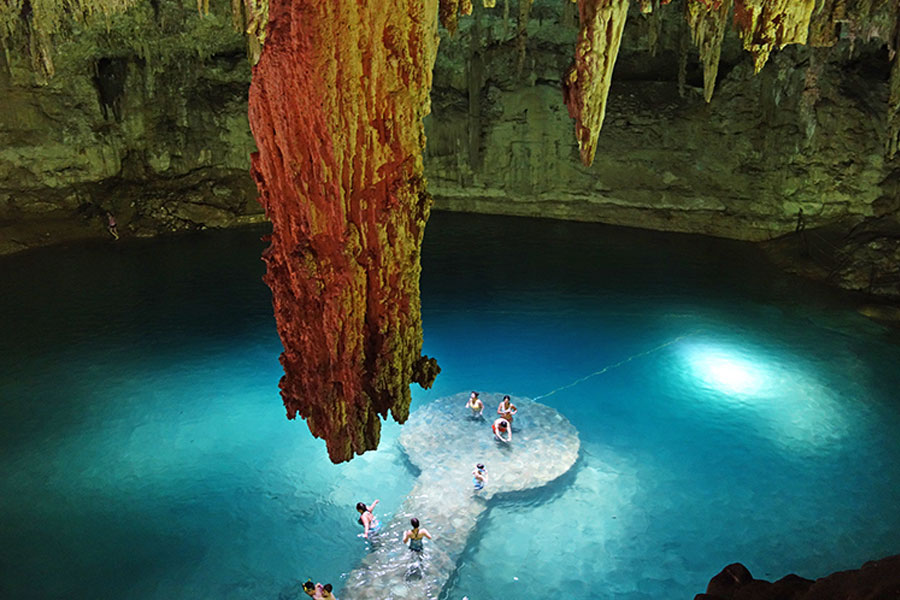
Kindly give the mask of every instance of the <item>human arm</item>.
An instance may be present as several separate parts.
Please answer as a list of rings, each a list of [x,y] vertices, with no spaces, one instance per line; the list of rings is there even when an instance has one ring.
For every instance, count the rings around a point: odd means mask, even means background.
[[[411,536],[411,530],[408,530],[404,532],[404,533],[402,541],[403,544],[406,544]]]
[[[421,534],[431,540],[432,538],[431,534],[425,529],[423,528],[419,530]]]
[[[368,512],[372,512],[380,500],[379,499],[375,499],[372,504],[367,507]]]

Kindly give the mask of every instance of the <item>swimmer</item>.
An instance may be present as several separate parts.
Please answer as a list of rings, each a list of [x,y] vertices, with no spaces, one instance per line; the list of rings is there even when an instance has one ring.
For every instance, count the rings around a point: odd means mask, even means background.
[[[501,417],[496,419],[492,425],[492,430],[495,437],[498,440],[505,443],[511,442],[512,435],[511,428],[508,421],[505,418]],[[504,440],[503,434],[505,433],[507,436]]]
[[[308,580],[303,584],[302,588],[306,595],[312,598],[319,599],[323,598],[322,594],[323,586],[318,583],[314,584],[312,580]]]
[[[413,518],[409,521],[413,529],[405,531],[403,538],[403,542],[405,545],[409,541],[409,548],[411,551],[420,552],[423,550],[423,538],[433,539],[431,535],[426,529],[418,527],[420,526],[418,518]]]
[[[488,480],[488,475],[485,468],[483,464],[478,463],[472,473],[474,489],[477,491],[483,489]]]
[[[379,502],[377,498],[372,504],[367,506],[364,502],[357,502],[356,508],[360,515],[357,522],[364,527],[364,533],[360,535],[368,540],[370,533],[376,533],[380,528],[380,523],[374,515],[372,511]]]
[[[510,396],[506,394],[498,407],[497,412],[501,416],[508,421],[511,426],[513,417],[517,412],[517,407],[511,403]]]
[[[322,600],[338,600],[332,593],[333,588],[332,584],[328,583],[323,586],[322,591],[322,597],[321,595]]]
[[[472,410],[472,417],[482,417],[483,415],[484,404],[478,397],[478,392],[472,391],[470,396],[466,403],[466,407]]]

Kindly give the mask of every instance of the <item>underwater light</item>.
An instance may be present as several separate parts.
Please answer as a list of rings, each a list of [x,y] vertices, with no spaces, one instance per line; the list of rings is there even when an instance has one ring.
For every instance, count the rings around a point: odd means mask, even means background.
[[[823,366],[812,365],[782,347],[711,341],[685,344],[680,347],[684,367],[685,383],[688,387],[701,386],[705,393],[688,390],[686,396],[693,401],[702,400],[742,412],[748,418],[746,430],[764,434],[777,444],[788,447],[793,451],[820,451],[833,449],[840,440],[850,436],[854,428],[852,416],[829,385],[820,379],[819,371]]]
[[[695,376],[707,386],[730,394],[751,395],[759,393],[766,385],[768,379],[763,369],[756,363],[738,354],[732,354],[721,348],[712,349],[695,347],[690,352],[689,361]]]
[[[749,394],[754,392],[760,387],[758,378],[744,365],[737,361],[721,357],[711,357],[705,366],[707,374],[705,379],[717,387],[726,391]]]

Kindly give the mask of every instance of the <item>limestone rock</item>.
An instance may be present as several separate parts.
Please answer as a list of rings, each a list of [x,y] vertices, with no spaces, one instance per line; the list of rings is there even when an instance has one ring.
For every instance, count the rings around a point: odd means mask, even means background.
[[[582,163],[588,167],[592,164],[600,131],[605,116],[607,99],[612,79],[613,68],[617,57],[629,6],[629,0],[578,0],[578,5],[581,25],[575,51],[575,63],[564,77],[564,100],[569,110],[569,114],[575,121],[575,127]]]
[[[693,41],[698,48],[703,66],[704,84],[704,98],[707,103],[711,102],[717,76],[722,44],[727,26],[733,0],[706,1],[702,0],[686,0],[686,17],[692,32]]]
[[[860,569],[839,572],[813,581],[791,574],[773,583],[763,580],[754,579],[743,565],[736,563],[728,566],[710,581],[706,593],[697,595],[694,600],[828,600],[839,598],[850,600],[892,600],[900,596],[900,555],[865,563]]]
[[[401,424],[408,416],[412,380],[427,384],[420,355],[422,340],[419,296],[420,248],[431,203],[422,175],[423,117],[428,112],[432,70],[437,48],[437,1],[291,2],[286,0],[269,3],[270,22],[261,59],[254,69],[250,94],[250,120],[259,150],[252,158],[252,172],[259,188],[260,200],[273,224],[271,244],[264,254],[278,328],[284,348],[281,360],[286,372],[280,384],[289,419],[301,415],[315,436],[325,438],[331,460],[338,462],[378,446],[381,419],[390,414]]]
[[[810,20],[817,0],[735,0],[734,9],[734,21],[744,43],[744,48],[752,54],[754,59],[754,68],[757,73],[762,69],[773,49],[779,49],[789,44],[806,44]]]

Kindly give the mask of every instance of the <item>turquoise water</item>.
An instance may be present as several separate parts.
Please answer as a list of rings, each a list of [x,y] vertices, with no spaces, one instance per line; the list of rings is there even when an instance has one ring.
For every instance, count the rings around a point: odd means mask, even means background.
[[[564,413],[581,432],[582,454],[572,472],[543,490],[497,500],[483,518],[445,595],[453,600],[535,599],[560,589],[576,599],[693,598],[725,564],[741,560],[756,577],[775,579],[791,571],[811,578],[900,551],[900,372],[898,336],[855,314],[844,297],[766,267],[755,250],[742,244],[581,224],[436,213],[427,230],[422,281],[425,352],[439,358],[444,371],[429,392],[414,388],[414,405],[470,389],[534,397]],[[358,534],[354,503],[381,498],[378,512],[386,518],[398,507],[416,479],[396,445],[399,426],[386,423],[381,450],[335,467],[301,421],[287,421],[277,392],[280,347],[262,274],[260,231],[245,230],[154,240],[50,248],[0,259],[0,592],[3,598],[298,598],[297,580],[340,581],[368,551]]]

